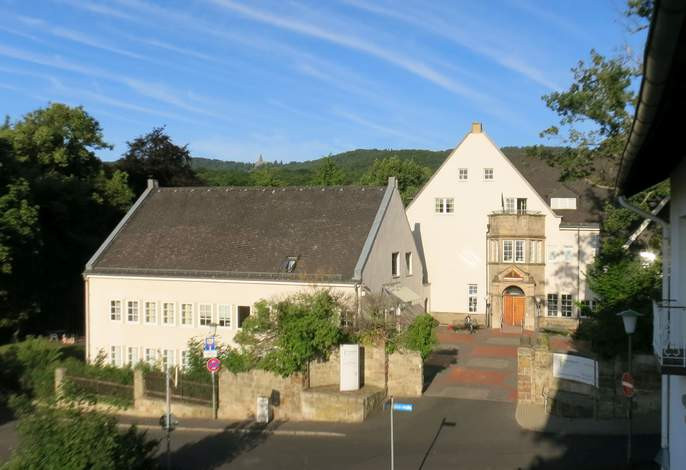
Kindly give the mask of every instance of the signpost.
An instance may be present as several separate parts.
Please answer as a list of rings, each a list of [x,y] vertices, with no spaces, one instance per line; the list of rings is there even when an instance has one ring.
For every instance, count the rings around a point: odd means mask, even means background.
[[[206,366],[208,370],[211,374],[212,380],[212,402],[213,418],[217,420],[216,394],[215,379],[215,373],[219,370],[221,365],[221,361],[215,357],[211,357],[207,362]]]
[[[621,379],[621,384],[623,388],[623,392],[625,397],[630,398],[634,396],[635,389],[633,376],[628,372],[624,372]]]
[[[215,336],[209,336],[205,338],[203,350],[203,358],[217,358],[217,351],[216,347]]]
[[[390,433],[391,455],[391,470],[394,470],[394,411],[412,412],[415,405],[406,403],[395,403],[392,395],[390,401]]]
[[[558,353],[553,353],[553,377],[584,383],[598,388],[598,362],[592,359],[574,355]]]

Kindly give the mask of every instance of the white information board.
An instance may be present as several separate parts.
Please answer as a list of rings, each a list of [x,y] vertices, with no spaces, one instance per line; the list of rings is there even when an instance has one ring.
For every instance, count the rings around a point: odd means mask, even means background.
[[[573,355],[558,353],[553,353],[553,376],[559,378],[579,382],[598,387],[598,362],[592,359]]]
[[[360,347],[356,344],[348,344],[344,345],[340,345],[340,391],[349,391],[358,390],[360,387]]]

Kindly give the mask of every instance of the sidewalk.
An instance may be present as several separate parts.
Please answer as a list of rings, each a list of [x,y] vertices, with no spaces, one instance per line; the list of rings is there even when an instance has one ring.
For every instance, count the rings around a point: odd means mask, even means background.
[[[542,405],[528,404],[517,404],[515,418],[520,427],[532,431],[547,433],[574,435],[623,435],[627,433],[628,424],[627,420],[621,419],[606,420],[602,419],[565,418],[546,414]],[[639,416],[633,418],[632,429],[633,434],[660,434],[660,418],[658,414],[654,416]]]
[[[326,422],[285,422],[273,421],[266,425],[250,421],[215,420],[196,418],[178,418],[179,423],[174,431],[189,432],[198,432],[208,434],[219,434],[225,432],[247,434],[261,434],[295,436],[326,437],[346,437],[351,430],[350,425]],[[143,430],[161,430],[159,418],[141,417],[126,415],[116,415],[120,427],[127,427],[133,424]]]

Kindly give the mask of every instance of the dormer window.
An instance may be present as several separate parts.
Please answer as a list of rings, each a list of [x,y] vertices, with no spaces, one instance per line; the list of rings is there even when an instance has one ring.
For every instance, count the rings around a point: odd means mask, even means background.
[[[569,209],[573,210],[577,209],[576,198],[550,198],[551,205],[551,209]]]
[[[294,256],[290,256],[292,257],[289,257],[284,261],[283,266],[284,271],[288,273],[292,273],[296,266],[297,261],[298,257]]]

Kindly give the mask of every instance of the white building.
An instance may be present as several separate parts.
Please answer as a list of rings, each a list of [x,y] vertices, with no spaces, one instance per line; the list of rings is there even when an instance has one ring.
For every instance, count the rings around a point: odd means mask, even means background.
[[[424,310],[427,300],[422,279],[423,269],[394,179],[390,178],[388,187],[190,188],[160,188],[151,180],[146,190],[87,264],[85,273],[87,360],[93,360],[99,354],[105,354],[109,363],[120,365],[141,360],[177,363],[183,360],[189,338],[204,338],[215,322],[220,342],[231,344],[234,335],[257,301],[281,297],[315,288],[327,288],[346,294],[357,304],[366,292],[386,292],[418,310]]]
[[[577,302],[593,302],[586,280],[587,268],[593,261],[598,244],[600,206],[608,194],[579,182],[559,183],[559,172],[540,159],[526,156],[507,158],[484,131],[480,123],[474,123],[471,130],[451,153],[406,209],[417,243],[423,255],[431,291],[430,304],[432,314],[445,323],[460,323],[467,313],[496,329],[506,324],[532,330],[543,326],[573,328],[578,324]]]
[[[669,178],[671,187],[671,197],[668,220],[633,208],[622,196],[621,203],[663,227],[663,298],[654,305],[653,348],[662,372],[661,464],[664,469],[686,469],[686,157],[684,151],[683,136],[686,129],[683,113],[686,103],[686,6],[681,0],[656,2],[645,51],[641,90],[629,142],[623,154],[618,179],[619,195],[630,196]]]

